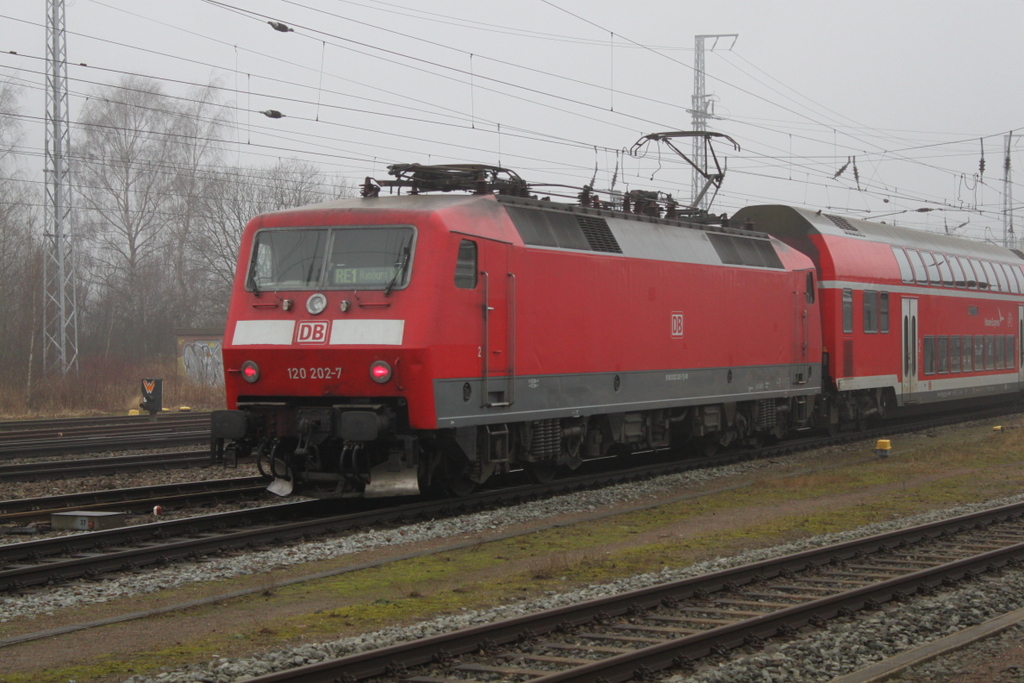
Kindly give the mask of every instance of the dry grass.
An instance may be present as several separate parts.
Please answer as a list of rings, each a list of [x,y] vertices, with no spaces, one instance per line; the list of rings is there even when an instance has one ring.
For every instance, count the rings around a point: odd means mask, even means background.
[[[195,384],[179,376],[176,359],[132,365],[99,359],[82,363],[77,374],[62,378],[50,377],[34,382],[30,390],[23,386],[14,386],[0,378],[0,418],[6,419],[114,414],[119,414],[138,407],[141,400],[141,378],[163,378],[163,407],[174,409],[180,406],[188,406],[195,410],[221,409],[225,404],[223,387],[209,387]]]

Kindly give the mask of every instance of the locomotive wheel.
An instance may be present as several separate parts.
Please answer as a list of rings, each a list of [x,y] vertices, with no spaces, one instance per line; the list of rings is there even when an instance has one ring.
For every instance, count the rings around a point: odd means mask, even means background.
[[[554,462],[548,461],[539,461],[537,462],[528,462],[524,463],[524,469],[532,480],[537,483],[544,484],[551,482],[556,478],[558,471],[558,467]]]
[[[457,447],[444,449],[440,459],[440,465],[437,472],[438,483],[445,493],[457,497],[465,497],[472,494],[476,489],[477,485],[471,478],[473,466]]]

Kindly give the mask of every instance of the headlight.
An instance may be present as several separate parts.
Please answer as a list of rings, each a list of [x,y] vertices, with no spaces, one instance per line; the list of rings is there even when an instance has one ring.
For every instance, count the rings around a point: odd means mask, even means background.
[[[370,366],[369,370],[371,378],[376,382],[382,384],[388,382],[391,378],[392,374],[392,370],[389,364],[384,361],[375,361]]]
[[[324,311],[327,305],[327,300],[325,295],[321,293],[317,293],[312,295],[307,299],[306,306],[307,311],[312,315],[318,315]]]
[[[248,383],[254,383],[260,378],[260,370],[257,364],[252,361],[245,361],[241,367],[241,375]]]

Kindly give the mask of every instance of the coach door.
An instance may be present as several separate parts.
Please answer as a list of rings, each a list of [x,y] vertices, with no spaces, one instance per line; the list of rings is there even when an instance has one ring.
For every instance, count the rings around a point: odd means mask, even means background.
[[[902,318],[903,396],[904,402],[912,402],[916,401],[918,373],[919,368],[917,335],[918,323],[918,299],[902,297]]]
[[[514,402],[515,348],[515,275],[509,271],[509,244],[479,238],[480,254],[480,279],[482,287],[482,342],[480,349],[482,380],[481,407],[507,407]]]

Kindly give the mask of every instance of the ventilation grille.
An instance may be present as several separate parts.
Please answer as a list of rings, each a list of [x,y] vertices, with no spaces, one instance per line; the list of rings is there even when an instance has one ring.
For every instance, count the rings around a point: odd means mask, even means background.
[[[737,235],[709,232],[708,238],[718,254],[723,264],[732,265],[740,265],[771,268],[784,268],[782,263],[769,240],[752,238]]]
[[[863,237],[863,234],[846,219],[840,216],[828,214],[824,214],[827,218],[846,233],[853,236]]]
[[[599,252],[622,253],[622,250],[604,218],[580,215],[576,214],[576,220],[592,250]]]

